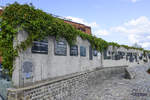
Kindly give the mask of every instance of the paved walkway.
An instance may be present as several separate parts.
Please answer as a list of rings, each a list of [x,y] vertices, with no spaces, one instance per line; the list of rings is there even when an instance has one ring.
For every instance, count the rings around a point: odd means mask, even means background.
[[[136,67],[129,68],[127,69],[132,79],[124,79],[126,78],[119,76],[121,77],[113,77],[112,79],[106,80],[101,84],[97,84],[96,86],[91,87],[89,91],[88,92],[88,96],[86,97],[87,98],[82,100],[150,100],[150,75],[146,72],[149,67],[150,66],[134,66]]]

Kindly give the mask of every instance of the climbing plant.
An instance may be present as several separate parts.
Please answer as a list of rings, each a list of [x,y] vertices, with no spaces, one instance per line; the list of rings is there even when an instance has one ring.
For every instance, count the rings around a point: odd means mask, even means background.
[[[76,40],[77,36],[79,36],[83,39],[84,39],[88,40],[91,44],[93,48],[95,48],[100,52],[107,48],[110,44],[111,45],[119,47],[122,46],[126,48],[134,49],[138,49],[140,48],[135,48],[117,44],[118,43],[110,43],[100,38],[98,38],[94,36],[86,34],[78,30],[77,30],[72,26],[70,24],[64,23],[64,20],[57,18],[53,17],[52,15],[42,11],[43,10],[37,9],[36,9],[31,5],[25,4],[21,5],[17,3],[15,3],[6,7],[3,12],[1,17],[0,18],[0,29],[1,27],[0,36],[0,51],[2,52],[1,54],[3,58],[3,68],[4,70],[8,70],[10,76],[11,74],[12,76],[13,68],[13,62],[18,54],[19,51],[25,50],[30,46],[32,45],[32,41],[36,39],[40,40],[47,36],[55,36],[57,40],[60,38],[65,38],[70,45],[74,44]],[[15,46],[13,44],[15,43],[12,43],[16,40],[18,32],[25,30],[28,34],[28,36],[26,40]]]

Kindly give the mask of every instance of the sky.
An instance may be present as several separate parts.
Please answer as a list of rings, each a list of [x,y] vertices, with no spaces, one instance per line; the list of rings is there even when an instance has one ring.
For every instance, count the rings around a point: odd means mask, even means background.
[[[16,1],[21,4],[28,3],[32,3],[36,8],[41,9],[46,12],[50,13],[71,19],[72,19],[72,21],[78,22],[92,27],[92,34],[105,40],[109,42],[116,42],[120,44],[123,44],[131,46],[136,43],[140,45],[144,48],[146,49],[150,49],[150,0],[0,0],[0,5],[3,6],[10,4]]]

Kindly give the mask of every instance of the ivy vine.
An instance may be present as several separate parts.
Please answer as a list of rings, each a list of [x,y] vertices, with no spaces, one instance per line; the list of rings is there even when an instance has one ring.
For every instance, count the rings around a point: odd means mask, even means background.
[[[35,9],[34,6],[26,4],[21,5],[17,3],[15,3],[6,7],[3,12],[1,18],[0,16],[1,21],[0,26],[1,31],[0,32],[0,51],[2,52],[1,54],[3,58],[3,68],[4,70],[8,70],[10,76],[11,74],[12,76],[13,68],[13,62],[18,54],[19,51],[21,50],[25,50],[30,46],[32,45],[32,41],[36,39],[38,39],[40,40],[47,36],[55,36],[57,40],[58,39],[64,37],[70,45],[74,44],[76,40],[77,36],[79,36],[83,39],[84,39],[88,40],[91,44],[93,48],[95,48],[100,52],[107,48],[110,44],[111,45],[119,47],[122,46],[126,48],[134,49],[138,49],[141,50],[141,48],[139,48],[129,47],[124,45],[120,45],[116,43],[110,43],[100,38],[98,38],[94,36],[86,34],[80,31],[75,29],[72,25],[65,23],[64,24],[64,20],[57,18],[53,17],[52,15],[42,11],[43,10],[37,9]],[[17,45],[14,49],[13,42],[16,38],[17,34],[20,30],[25,30],[28,34],[28,35],[27,39],[20,44],[18,45]]]

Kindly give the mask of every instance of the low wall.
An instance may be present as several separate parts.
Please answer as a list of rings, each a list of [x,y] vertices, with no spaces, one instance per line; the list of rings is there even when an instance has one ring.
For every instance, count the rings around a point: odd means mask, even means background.
[[[34,84],[31,86],[29,86],[22,88],[15,89],[15,88],[8,89],[8,100],[80,100],[84,100],[80,98],[84,98],[88,95],[86,91],[92,86],[96,84],[99,84],[105,80],[111,78],[112,76],[116,76],[121,74],[125,74],[125,68],[128,66],[119,66],[117,67],[112,67],[95,69],[91,71],[85,71],[81,73],[77,73],[69,75],[63,77],[59,77],[55,79],[52,79],[48,81],[43,81],[39,83],[35,84]]]

